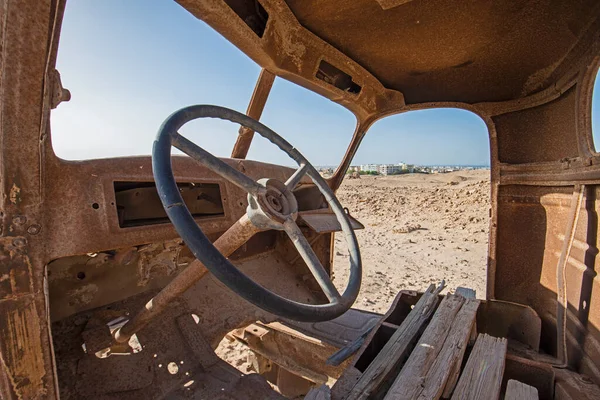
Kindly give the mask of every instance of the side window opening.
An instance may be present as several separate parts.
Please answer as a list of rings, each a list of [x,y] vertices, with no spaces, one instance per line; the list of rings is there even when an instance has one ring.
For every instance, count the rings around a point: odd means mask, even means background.
[[[71,101],[60,104],[51,114],[52,145],[57,156],[69,160],[77,160],[151,154],[152,143],[159,127],[168,116],[179,108],[195,104],[217,104],[240,111],[245,111],[260,69],[254,62],[213,30],[175,3],[160,0],[153,7],[153,12],[146,13],[142,2],[72,2],[66,7],[58,53],[57,65],[64,87],[71,91]],[[190,138],[219,156],[229,157],[237,136],[238,126],[231,123],[217,124],[213,121],[208,121],[194,130],[194,124],[184,129]]]
[[[363,266],[363,285],[355,307],[377,312],[385,312],[400,289],[423,291],[430,285],[445,279],[448,291],[460,286],[466,286],[476,290],[478,298],[485,298],[490,197],[490,156],[488,132],[485,123],[473,113],[456,109],[433,109],[416,111],[388,117],[375,123],[365,137],[337,194],[341,203],[348,207],[351,214],[365,225],[365,229],[356,231],[361,250]],[[335,284],[343,288],[347,280],[347,248],[343,239],[338,235],[335,239],[334,262]]]
[[[600,146],[600,78],[600,67],[596,74],[592,95],[592,108],[591,112],[592,126],[592,138],[594,147],[593,151],[600,152]]]

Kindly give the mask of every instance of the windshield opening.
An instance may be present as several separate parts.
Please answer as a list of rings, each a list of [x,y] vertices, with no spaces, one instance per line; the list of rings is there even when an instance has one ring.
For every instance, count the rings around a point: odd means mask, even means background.
[[[151,12],[147,11],[145,2],[139,0],[124,2],[108,0],[100,2],[69,2],[65,12],[57,61],[57,69],[60,73],[64,87],[70,90],[72,99],[53,110],[51,117],[52,145],[57,156],[67,160],[75,160],[150,155],[154,138],[159,127],[170,114],[183,107],[196,104],[215,104],[245,113],[261,68],[225,39],[174,2],[156,1]],[[357,121],[348,110],[319,95],[282,79],[276,79],[260,120],[302,151],[315,166],[334,168],[341,160]],[[216,156],[229,158],[238,135],[239,126],[228,122],[207,120],[188,124],[181,132]],[[247,158],[282,165],[293,165],[293,161],[259,135],[255,135]]]
[[[355,307],[382,313],[386,311],[399,290],[425,291],[430,284],[446,280],[447,290],[453,291],[460,286],[476,289],[477,298],[485,298],[490,206],[490,146],[486,124],[472,112],[455,109],[432,109],[409,112],[388,117],[375,123],[366,134],[337,193],[339,199],[349,210],[350,214],[365,225],[365,229],[356,231],[361,251],[363,270],[363,285]],[[335,235],[334,271],[337,286],[342,288],[347,280],[348,249],[341,235]]]

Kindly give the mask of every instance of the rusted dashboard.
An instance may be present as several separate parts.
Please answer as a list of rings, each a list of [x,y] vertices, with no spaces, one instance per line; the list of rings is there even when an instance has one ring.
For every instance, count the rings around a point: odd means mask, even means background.
[[[160,289],[191,262],[194,258],[177,233],[164,212],[154,183],[150,156],[77,162],[68,162],[57,159],[48,163],[49,174],[47,203],[52,211],[46,214],[49,229],[43,232],[51,258],[47,260],[51,311],[51,320],[56,321],[81,311],[106,305],[146,291]],[[244,191],[185,156],[175,156],[172,161],[174,173],[185,202],[205,234],[211,239],[216,239],[246,212],[247,195]],[[295,192],[301,213],[319,213],[311,218],[324,227],[331,227],[333,214],[327,213],[327,203],[309,178],[305,177]],[[254,179],[267,177],[285,181],[295,170],[291,168],[245,160],[223,159],[229,164]],[[235,260],[266,252],[285,244],[284,236],[274,230],[258,233],[230,257]],[[320,237],[324,247],[330,235],[320,236],[319,230],[306,226],[313,230],[314,239]],[[334,226],[326,232],[338,230]]]
[[[75,162],[68,162],[57,159],[47,164],[50,169],[46,202],[51,210],[46,216],[48,229],[44,232],[50,260],[66,256],[96,252],[174,239],[179,237],[170,222],[160,215],[160,205],[156,196],[152,194],[154,183],[150,156]],[[247,206],[247,194],[241,189],[231,184],[186,156],[173,156],[173,169],[177,180],[188,193],[196,200],[191,209],[204,233],[211,238],[216,238],[242,216]],[[247,160],[225,159],[226,162],[249,176],[257,179],[268,177],[285,181],[293,172],[291,168]],[[303,185],[298,196],[301,210],[322,208],[324,204],[318,191],[310,189],[313,185]],[[135,211],[131,208],[135,203],[136,191],[151,214],[145,216],[141,210]],[[128,206],[129,213],[124,215],[123,204]],[[302,183],[310,183],[309,178],[305,177]]]

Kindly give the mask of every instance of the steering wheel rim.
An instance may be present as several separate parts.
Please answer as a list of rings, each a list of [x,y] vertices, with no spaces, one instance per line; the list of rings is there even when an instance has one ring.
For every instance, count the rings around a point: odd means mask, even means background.
[[[362,269],[360,253],[356,237],[347,216],[338,200],[323,178],[301,153],[279,135],[261,123],[242,113],[223,107],[208,105],[194,105],[179,110],[169,116],[161,126],[153,145],[152,161],[153,173],[160,199],[170,220],[181,237],[198,260],[219,280],[238,295],[262,309],[279,316],[297,321],[312,322],[330,320],[339,316],[349,309],[358,296],[362,277]],[[280,296],[257,283],[238,269],[225,257],[213,245],[199,227],[186,206],[176,184],[171,163],[171,148],[176,147],[192,156],[195,160],[249,192],[249,217],[252,200],[257,198],[262,190],[260,184],[242,173],[234,169],[179,134],[178,130],[186,123],[199,118],[217,118],[227,120],[251,129],[276,145],[298,164],[299,168],[288,181],[297,184],[304,174],[308,175],[327,201],[340,223],[349,248],[350,260],[350,278],[342,295],[332,300],[326,304],[305,304]],[[267,228],[286,230],[292,239],[290,231],[282,223],[280,227],[276,224]],[[218,169],[227,166],[226,171]]]

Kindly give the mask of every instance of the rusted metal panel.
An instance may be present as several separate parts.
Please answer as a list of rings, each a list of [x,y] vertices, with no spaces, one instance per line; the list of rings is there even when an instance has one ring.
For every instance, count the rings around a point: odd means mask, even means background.
[[[579,153],[578,142],[575,134],[576,126],[575,122],[576,108],[576,88],[571,88],[559,98],[549,103],[524,110],[501,115],[493,118],[497,129],[504,133],[498,139],[499,161],[510,165],[559,160],[577,157]]]
[[[242,342],[255,352],[297,375],[316,383],[326,383],[332,378],[338,378],[349,362],[345,362],[339,366],[326,365],[325,361],[329,355],[333,354],[338,348],[311,337],[305,335],[285,325],[276,322],[266,325],[260,323],[252,324],[241,330],[234,333],[234,337]],[[285,348],[285,353],[278,350]]]
[[[376,0],[384,11],[410,2],[414,0]]]
[[[16,237],[8,237],[0,238],[0,259],[2,262],[2,268],[0,271],[0,301],[10,299],[16,299],[20,297],[30,295],[33,290],[32,266],[27,251],[27,238],[18,236]]]
[[[516,340],[528,346],[535,351],[539,350],[541,334],[541,320],[537,313],[530,307],[519,304],[501,301],[489,300],[480,304],[477,315],[477,328],[479,332],[486,333],[498,337],[506,337],[510,339]]]
[[[284,0],[266,0],[260,2],[270,17],[262,38],[256,35],[225,2],[218,0],[203,1],[191,0],[177,0],[180,4],[198,18],[205,21],[232,42],[260,65],[277,75],[294,81],[345,106],[360,118],[374,113],[378,109],[391,110],[404,104],[404,98],[401,92],[385,89],[378,80],[360,65],[332,46],[326,46],[322,40],[300,24]],[[324,59],[333,64],[344,66],[344,72],[350,75],[362,88],[359,95],[341,90],[315,77],[319,63]]]
[[[43,226],[46,214],[43,206],[45,178],[44,160],[49,149],[47,125],[53,88],[50,76],[54,68],[54,57],[57,41],[52,39],[54,26],[59,28],[65,2],[53,1],[3,0],[0,4],[1,15],[0,22],[0,126],[0,212],[2,241],[0,259],[0,357],[1,361],[0,376],[1,398],[55,398],[57,394],[50,335],[47,317],[47,298],[44,289],[45,275]]]
[[[511,378],[535,387],[538,391],[541,399],[553,399],[555,391],[555,369],[549,364],[524,358],[513,354],[507,354],[503,381],[504,389]]]
[[[272,86],[276,76],[272,73],[265,69],[262,69],[259,76],[247,110],[246,114],[255,120],[259,120],[267,100]],[[254,133],[251,129],[242,126],[239,130],[239,134],[231,154],[231,158],[246,158],[248,152],[254,135]]]
[[[80,360],[77,366],[77,374],[82,376],[89,375],[95,375],[99,384],[95,385],[91,385],[84,380],[80,380],[77,385],[77,391],[81,398],[87,398],[114,393],[137,390],[148,387],[153,383],[154,377],[154,366],[152,360],[152,354],[146,351],[124,355],[114,355],[107,358],[99,358],[92,354],[84,357]]]
[[[448,13],[440,2],[413,1],[384,11],[377,2],[364,0],[316,7],[311,2],[260,0],[270,18],[259,38],[225,1],[180,0],[181,4],[212,26],[270,72],[304,86],[350,109],[360,121],[351,144],[330,185],[337,189],[367,129],[377,119],[390,114],[432,107],[457,107],[473,111],[484,119],[490,134],[492,174],[492,212],[487,296],[521,302],[537,310],[542,320],[542,348],[551,353],[555,350],[556,266],[566,224],[569,192],[576,181],[591,186],[585,200],[585,210],[576,231],[573,252],[566,260],[567,312],[567,346],[574,367],[600,383],[600,283],[595,268],[598,245],[598,191],[600,161],[591,138],[589,103],[599,59],[600,7],[597,2],[581,0],[574,3],[508,2],[488,14],[453,6]],[[141,181],[152,179],[149,157],[75,162],[60,161],[52,154],[48,126],[50,108],[67,98],[54,67],[64,1],[3,0],[0,4],[0,65],[0,187],[1,211],[0,308],[1,349],[0,388],[4,397],[57,397],[47,316],[49,306],[44,291],[45,265],[54,259],[168,241],[178,236],[169,224],[146,228],[119,228],[115,206],[114,179]],[[457,40],[469,46],[488,35],[499,35],[477,60],[451,60],[458,55],[439,56],[456,46],[435,47],[436,41],[403,41],[403,45],[425,50],[430,59],[422,66],[409,62],[373,68],[369,60],[363,61],[361,51],[374,51],[372,35],[359,36],[361,29],[386,36],[380,45],[399,36],[389,35],[388,21],[411,34],[431,25],[435,40]],[[226,217],[201,222],[202,229],[214,239],[242,215],[247,204],[237,188],[224,188]],[[510,19],[514,29],[506,36],[499,30],[477,30],[477,24],[462,24],[459,29],[474,29],[474,35],[437,35],[440,26],[450,26],[473,14],[502,24]],[[290,169],[245,161],[225,161],[252,177],[272,176],[283,181],[292,173]],[[361,87],[360,94],[347,91],[316,77],[322,61],[339,69]],[[176,158],[173,163],[177,179],[217,178],[191,160]],[[578,393],[593,393],[583,381],[557,378],[557,397],[577,398]],[[230,322],[209,328],[213,334],[244,319],[224,294],[220,299]],[[315,238],[315,249],[320,259],[327,258],[330,234]],[[410,18],[417,7],[431,19],[423,25]],[[505,18],[536,6],[548,12],[526,12],[525,18]],[[361,27],[345,22],[358,17],[370,22]],[[289,254],[276,235],[274,247]],[[412,22],[400,25],[394,13]],[[395,69],[408,69],[405,73],[386,76]],[[382,19],[369,18],[369,12],[381,13]],[[253,386],[252,380],[245,380],[241,387]],[[340,35],[329,36],[342,25]],[[484,99],[492,103],[468,104]],[[382,21],[374,29],[373,20]],[[206,300],[205,307],[215,306]]]
[[[295,321],[285,321],[285,324],[310,336],[318,338],[336,347],[340,348],[352,342],[358,338],[378,321],[381,316],[377,314],[366,311],[355,309],[350,309],[341,316],[330,321],[311,323],[303,323]]]
[[[13,391],[20,398],[40,398],[53,393],[52,387],[47,387],[48,378],[52,378],[52,369],[48,370],[45,365],[44,354],[44,346],[48,346],[44,337],[39,334],[44,331],[41,326],[37,307],[33,300],[33,296],[29,295],[13,299],[0,300],[0,350],[3,372],[7,375]]]
[[[300,212],[299,215],[300,220],[302,221],[314,231],[319,234],[337,232],[342,231],[341,226],[335,215],[331,212],[312,211],[310,212]],[[353,230],[364,229],[364,225],[350,215],[347,215]]]
[[[153,298],[129,321],[115,333],[115,339],[121,343],[128,341],[131,335],[137,332],[144,327],[154,318],[161,314],[169,305],[171,301],[178,297],[202,278],[208,271],[204,265],[198,260],[194,260],[165,287],[158,295]],[[233,225],[228,231],[215,241],[214,246],[226,257],[230,255],[251,237],[259,231],[250,221],[247,216],[243,216],[240,220]]]

